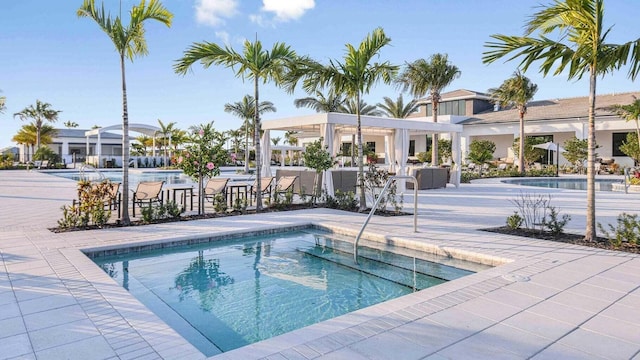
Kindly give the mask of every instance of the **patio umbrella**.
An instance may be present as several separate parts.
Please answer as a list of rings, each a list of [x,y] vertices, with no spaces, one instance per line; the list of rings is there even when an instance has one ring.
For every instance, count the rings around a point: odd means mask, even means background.
[[[550,164],[551,155],[550,152],[553,151],[557,152],[556,155],[556,176],[558,176],[559,164],[559,153],[561,152],[565,152],[565,149],[560,146],[560,145],[553,142],[546,142],[546,143],[535,145],[532,146],[535,148],[539,148],[547,150],[549,154],[548,155],[548,164]]]

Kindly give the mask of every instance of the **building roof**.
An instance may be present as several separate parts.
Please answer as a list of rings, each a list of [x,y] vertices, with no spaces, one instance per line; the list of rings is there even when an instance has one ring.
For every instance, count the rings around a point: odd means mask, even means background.
[[[462,100],[471,99],[477,99],[488,100],[490,99],[490,95],[480,92],[473,91],[465,89],[459,89],[449,92],[441,93],[441,102],[446,101]],[[431,100],[431,96],[430,96],[417,100],[418,103],[429,103]]]
[[[57,132],[55,136],[57,138],[80,138],[85,139],[86,137],[85,133],[92,129],[70,129],[66,128],[64,129],[56,129]],[[121,139],[122,135],[106,132],[101,135],[102,138],[117,139]]]
[[[588,96],[581,97],[535,101],[530,102],[527,107],[527,112],[525,116],[525,121],[557,120],[583,118],[588,118]],[[469,118],[458,123],[466,126],[467,125],[473,125],[502,123],[519,122],[519,111],[515,108],[507,108],[496,111],[490,110],[476,114]],[[616,116],[615,114],[604,109],[605,108],[615,104],[631,104],[634,100],[633,96],[640,97],[640,92],[629,92],[615,94],[597,95],[596,100],[596,116],[600,117],[607,116]]]

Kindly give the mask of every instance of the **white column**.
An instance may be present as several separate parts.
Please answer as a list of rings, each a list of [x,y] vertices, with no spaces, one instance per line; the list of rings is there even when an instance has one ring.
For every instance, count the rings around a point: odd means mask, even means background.
[[[461,144],[461,134],[457,132],[451,134],[452,138],[452,151],[453,163],[450,169],[450,182],[454,184],[458,188],[460,184],[461,169],[462,159],[461,155],[462,151]]]
[[[270,162],[271,164],[271,149],[270,130],[264,130],[261,141],[261,160],[262,164],[256,164],[256,166],[261,166],[261,176],[268,177],[272,176]]]

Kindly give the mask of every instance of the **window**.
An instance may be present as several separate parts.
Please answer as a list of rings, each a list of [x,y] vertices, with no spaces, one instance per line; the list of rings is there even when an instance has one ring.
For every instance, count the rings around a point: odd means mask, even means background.
[[[438,115],[466,115],[466,104],[465,100],[457,100],[453,101],[447,101],[439,103],[438,108]],[[426,116],[432,116],[432,104],[426,104]]]
[[[627,136],[628,132],[624,132],[626,133],[613,133],[612,136],[612,156],[628,156],[622,152],[619,147],[626,141]]]
[[[426,135],[426,147],[425,151],[427,151],[431,150],[432,144],[432,135]]]
[[[346,143],[342,143],[342,148],[341,152],[342,156],[351,156],[351,151],[352,143],[350,142],[344,142]]]
[[[415,140],[410,140],[409,143],[409,151],[408,156],[415,156]]]
[[[366,148],[371,152],[375,152],[376,150],[376,146],[375,148],[376,143],[374,142],[366,142]]]

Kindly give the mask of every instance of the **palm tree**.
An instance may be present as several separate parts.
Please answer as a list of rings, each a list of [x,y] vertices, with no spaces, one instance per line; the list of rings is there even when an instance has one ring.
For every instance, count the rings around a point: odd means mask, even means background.
[[[265,81],[273,80],[279,85],[286,68],[293,69],[300,59],[290,47],[283,43],[275,43],[270,51],[264,50],[260,41],[257,40],[253,42],[244,41],[244,52],[240,54],[230,47],[223,48],[217,44],[208,42],[195,43],[185,51],[183,58],[179,59],[173,69],[180,74],[185,74],[194,63],[200,61],[206,69],[211,65],[220,65],[233,69],[238,77],[253,79],[254,83],[254,141],[256,157],[256,182],[257,188],[261,188],[261,170],[260,137],[261,127],[259,105],[259,80]],[[262,195],[257,191],[256,202],[256,211],[260,211],[262,207]]]
[[[341,107],[345,104],[345,98],[341,95],[336,95],[333,91],[329,91],[328,95],[325,97],[323,93],[319,91],[315,91],[316,97],[307,97],[294,100],[294,105],[298,108],[304,107],[312,109],[319,113],[340,112]]]
[[[79,127],[79,124],[73,121],[67,121],[63,123],[64,126],[68,128],[75,128]]]
[[[241,141],[241,138],[243,133],[240,129],[236,129],[234,130],[228,130],[227,133],[231,141],[232,146],[234,154],[238,154]]]
[[[524,121],[524,116],[527,111],[527,103],[532,100],[538,88],[536,84],[534,84],[518,70],[513,75],[511,78],[507,79],[497,88],[490,88],[489,92],[493,101],[503,107],[508,106],[514,106],[519,112],[519,157],[519,167],[520,173],[524,175],[525,171],[525,163],[524,150],[525,144]]]
[[[32,155],[35,154],[34,146],[36,145],[38,136],[38,130],[35,124],[31,123],[22,126],[18,132],[13,136],[12,141],[22,145],[26,145],[27,154],[24,160],[28,163]],[[41,144],[49,144],[52,142],[52,138],[56,135],[57,131],[53,126],[43,123],[39,131]],[[31,151],[29,154],[29,148]]]
[[[4,96],[0,96],[0,114],[4,113],[4,112],[6,108],[6,97]]]
[[[293,146],[297,146],[298,144],[298,139],[295,135],[298,133],[295,131],[286,131],[284,135],[285,139],[285,143],[286,143]]]
[[[447,54],[440,54],[438,53],[431,56],[429,60],[419,59],[411,63],[406,64],[406,67],[399,77],[398,82],[402,87],[404,92],[408,90],[416,98],[423,97],[429,91],[432,107],[432,121],[437,124],[438,110],[442,90],[450,84],[461,75],[460,70],[454,65],[449,62]],[[438,165],[438,134],[433,134],[432,139],[432,165]]]
[[[314,61],[308,61],[291,73],[288,79],[288,90],[293,91],[299,79],[303,79],[303,88],[307,93],[311,93],[321,88],[330,87],[336,94],[344,94],[347,98],[352,99],[356,104],[360,104],[362,95],[368,93],[373,85],[381,80],[387,84],[391,83],[393,78],[397,74],[398,67],[387,61],[381,63],[373,62],[374,57],[378,56],[382,48],[390,43],[391,39],[386,36],[382,28],[375,28],[360,44],[358,48],[346,43],[346,52],[343,63],[337,60],[330,60],[328,65],[324,66]],[[360,194],[360,211],[366,210],[366,200],[364,188],[364,167],[362,161],[358,161],[358,167]],[[363,158],[360,106],[356,106],[357,127],[356,132],[357,138],[359,159]]]
[[[632,103],[625,105],[616,104],[604,109],[606,110],[614,112],[616,115],[628,121],[635,121],[636,129],[636,135],[637,135],[639,150],[640,148],[640,126],[639,122],[640,118],[640,99],[637,99],[636,96],[632,95],[633,101]]]
[[[169,156],[168,151],[169,145],[172,141],[172,136],[175,129],[176,122],[172,122],[165,124],[159,119],[158,120],[160,129],[158,132],[162,134],[162,138],[161,145],[163,150],[164,156],[164,166],[167,167],[167,160]]]
[[[13,115],[14,117],[19,117],[23,121],[33,119],[32,123],[35,127],[36,131],[36,151],[41,147],[41,130],[45,121],[53,123],[58,120],[58,115],[61,111],[51,109],[51,104],[42,102],[40,100],[36,100],[36,105],[30,105],[21,111]]]
[[[112,41],[119,56],[122,88],[123,122],[122,158],[123,162],[122,193],[122,223],[127,226],[130,222],[128,210],[129,187],[128,183],[129,145],[129,131],[128,108],[125,73],[125,57],[131,61],[137,56],[142,56],[148,53],[145,35],[144,23],[148,20],[156,20],[170,28],[173,15],[157,0],[149,0],[148,5],[146,0],[140,0],[140,5],[131,7],[129,25],[125,27],[119,15],[112,19],[110,14],[105,14],[104,3],[99,11],[95,5],[95,0],[84,0],[83,4],[77,11],[77,17],[87,17],[93,19]]]
[[[540,71],[545,76],[555,67],[554,75],[559,75],[568,68],[568,79],[581,79],[585,73],[589,73],[588,146],[587,175],[587,212],[585,241],[593,241],[596,235],[595,202],[595,121],[596,77],[617,69],[631,60],[629,75],[634,81],[640,69],[640,39],[620,45],[608,43],[605,39],[611,28],[603,32],[604,0],[569,0],[563,1],[557,0],[551,5],[544,7],[533,15],[526,23],[524,36],[491,35],[494,40],[484,45],[490,49],[484,53],[483,63],[491,63],[512,53],[508,60],[522,58],[520,66],[524,72],[535,62],[540,62]],[[553,40],[544,35],[557,32],[560,40]],[[540,33],[539,38],[531,35],[535,33]]]
[[[419,106],[415,100],[412,100],[405,104],[404,103],[403,97],[401,93],[395,101],[388,97],[383,97],[384,103],[378,103],[377,107],[381,109],[384,114],[389,117],[394,118],[402,119],[406,118],[410,115],[418,111]]]
[[[178,129],[173,129],[171,133],[171,137],[173,149],[174,154],[179,151],[179,147],[189,141],[189,137],[188,133],[184,130]]]
[[[350,99],[338,108],[338,112],[343,113],[354,114],[358,114],[368,116],[380,116],[384,113],[382,111],[378,110],[376,105],[371,105],[367,103],[361,99],[357,107],[354,99]]]
[[[245,136],[245,159],[244,170],[245,174],[249,172],[249,135],[250,131],[253,127],[252,121],[255,117],[256,108],[254,98],[249,95],[245,95],[241,101],[232,104],[228,103],[224,105],[224,111],[232,114],[242,119]],[[263,101],[258,106],[258,111],[260,115],[266,112],[276,112],[276,109],[273,103],[268,101]]]

